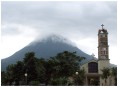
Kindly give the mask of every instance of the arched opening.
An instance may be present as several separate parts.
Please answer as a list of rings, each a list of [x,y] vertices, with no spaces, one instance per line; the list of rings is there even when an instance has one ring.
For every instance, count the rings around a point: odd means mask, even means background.
[[[91,73],[98,73],[98,63],[94,62],[90,62],[89,64],[88,62],[88,72]]]

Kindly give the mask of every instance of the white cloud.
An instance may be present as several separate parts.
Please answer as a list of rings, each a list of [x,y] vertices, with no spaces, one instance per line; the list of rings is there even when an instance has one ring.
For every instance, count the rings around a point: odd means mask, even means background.
[[[2,37],[1,45],[1,49],[0,52],[1,53],[0,58],[5,58],[11,56],[13,54],[17,51],[29,44],[33,39],[34,38],[30,38],[22,36],[15,36],[15,39],[14,37],[6,36],[7,37]]]

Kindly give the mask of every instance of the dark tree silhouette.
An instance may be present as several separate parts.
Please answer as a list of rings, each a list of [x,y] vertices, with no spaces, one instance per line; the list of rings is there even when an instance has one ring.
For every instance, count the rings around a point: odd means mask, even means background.
[[[100,71],[102,71],[102,78],[105,79],[105,86],[107,83],[107,79],[110,75],[110,69],[108,68],[104,68]]]

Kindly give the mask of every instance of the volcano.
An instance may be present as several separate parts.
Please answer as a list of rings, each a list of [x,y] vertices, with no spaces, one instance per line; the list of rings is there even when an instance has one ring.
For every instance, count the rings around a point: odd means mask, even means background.
[[[47,59],[51,57],[55,56],[59,53],[64,51],[75,52],[76,50],[77,55],[83,57],[85,57],[85,61],[84,59],[81,63],[87,62],[88,61],[92,59],[93,58],[92,56],[85,53],[78,48],[77,47],[77,46],[72,43],[72,42],[61,36],[53,35],[50,36],[41,40],[36,40],[32,42],[28,45],[15,53],[9,57],[1,60],[1,70],[5,70],[8,65],[10,64],[14,64],[18,61],[22,61],[24,57],[25,53],[30,52],[35,52],[35,56],[38,58],[43,58]]]

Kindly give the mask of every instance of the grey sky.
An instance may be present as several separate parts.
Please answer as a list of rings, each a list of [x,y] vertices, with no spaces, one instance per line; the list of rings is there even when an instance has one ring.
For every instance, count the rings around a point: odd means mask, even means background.
[[[21,42],[22,41],[21,45],[22,45],[20,49],[24,46],[29,43],[33,40],[37,38],[41,38],[47,35],[52,33],[61,35],[67,38],[76,43],[77,46],[85,52],[89,53],[87,54],[95,53],[97,58],[97,45],[98,45],[97,41],[97,37],[98,29],[102,27],[100,26],[103,22],[104,26],[108,30],[109,34],[109,44],[111,48],[112,52],[114,49],[116,52],[117,38],[117,2],[113,1],[105,1],[107,2],[99,1],[91,1],[93,2],[88,1],[84,1],[82,2],[78,1],[72,2],[74,1],[67,1],[69,2],[63,1],[58,1],[54,2],[50,1],[46,1],[42,2],[43,1],[31,2],[26,1],[20,2],[5,2],[5,1],[1,3],[1,8],[2,34],[2,40],[5,44],[5,42],[10,41],[8,39],[15,40],[15,38],[19,37],[20,38],[18,42],[20,41]],[[115,54],[110,54],[111,56],[116,54],[114,53]],[[15,41],[11,41],[13,42],[17,44]],[[6,37],[8,41],[6,41]],[[14,50],[15,48],[13,44]],[[10,47],[12,44],[11,42]]]

